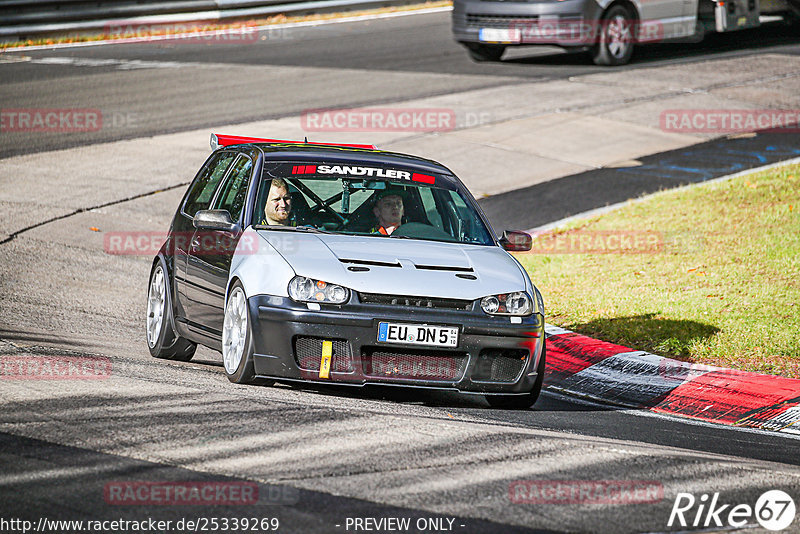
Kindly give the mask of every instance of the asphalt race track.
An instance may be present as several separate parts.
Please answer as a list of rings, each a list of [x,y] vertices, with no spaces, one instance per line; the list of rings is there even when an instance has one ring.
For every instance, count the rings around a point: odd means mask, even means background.
[[[0,357],[68,356],[107,364],[110,374],[95,380],[1,380],[0,396],[0,531],[19,531],[2,520],[138,520],[173,521],[169,532],[223,531],[209,526],[210,519],[248,518],[279,521],[277,532],[644,532],[717,530],[696,507],[685,516],[697,526],[667,525],[678,493],[717,496],[720,504],[753,506],[764,491],[778,489],[800,498],[800,439],[603,407],[545,392],[532,411],[516,412],[490,409],[481,397],[377,388],[342,390],[330,387],[242,387],[228,383],[218,354],[202,348],[188,364],[151,359],[144,338],[144,308],[150,257],[106,255],[100,234],[88,228],[165,228],[186,187],[177,179],[161,182],[152,177],[171,172],[168,149],[139,162],[138,172],[101,191],[99,176],[125,158],[125,144],[108,144],[109,152],[85,151],[63,158],[90,158],[96,172],[81,176],[85,210],[58,204],[67,191],[56,152],[49,168],[35,166],[48,151],[191,130],[290,116],[310,108],[375,105],[473,89],[560,79],[601,71],[584,56],[541,50],[494,65],[474,65],[450,39],[448,14],[440,13],[290,31],[245,45],[129,44],[0,54],[0,108],[98,108],[119,118],[119,127],[68,135],[37,132],[0,132],[0,159],[16,158],[13,167],[53,183],[49,191],[31,183],[32,198],[22,204],[0,199],[7,236],[0,245]],[[485,198],[483,206],[501,226],[531,227],[648,191],[640,176],[629,189],[598,199],[596,192],[622,171],[602,169],[580,179],[567,177],[522,191],[529,199],[545,193],[549,210],[512,219],[503,208],[515,195]],[[638,51],[630,70],[770,53],[800,55],[800,35],[789,27],[775,26],[740,35],[712,37],[702,44],[659,45]],[[553,504],[514,502],[513,483],[527,481],[640,481],[658,489],[656,496],[631,503],[579,501]],[[720,161],[698,156],[728,150],[763,152],[769,146],[798,147],[796,135],[720,141],[642,159],[638,172],[660,173],[691,157],[697,172],[675,176],[656,187],[699,181],[724,173]],[[161,482],[257,489],[257,499],[240,504],[171,505],[153,501],[121,504],[114,499],[114,487]],[[366,528],[365,518],[410,519],[409,529]],[[133,183],[146,182],[150,192],[129,194]],[[199,166],[208,151],[204,145],[191,154]],[[24,186],[0,174],[0,182],[17,191]],[[743,522],[748,531],[761,531],[753,516]],[[73,531],[44,525],[40,532]],[[189,180],[197,167],[183,170]]]
[[[566,55],[555,47],[510,52],[513,57],[500,64],[477,64],[467,60],[465,51],[451,39],[448,13],[433,14],[263,33],[262,40],[240,44],[165,42],[137,45],[115,45],[3,54],[0,58],[3,74],[0,84],[0,97],[17,108],[34,107],[57,101],[61,107],[98,108],[114,119],[100,131],[65,136],[48,133],[7,134],[0,148],[0,157],[99,142],[296,115],[304,110],[329,107],[365,106],[487,87],[556,79],[606,71],[593,65],[586,54]],[[797,55],[800,39],[795,28],[775,24],[758,30],[726,35],[711,35],[700,44],[654,45],[638,49],[630,70],[721,57],[753,54],[763,48]]]

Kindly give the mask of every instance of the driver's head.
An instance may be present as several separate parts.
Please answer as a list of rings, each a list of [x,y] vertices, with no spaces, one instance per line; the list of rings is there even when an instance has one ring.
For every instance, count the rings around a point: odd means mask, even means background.
[[[373,209],[373,211],[378,221],[379,225],[387,229],[396,227],[400,225],[404,212],[403,198],[400,193],[389,191],[380,195]]]
[[[287,183],[283,180],[279,178],[272,179],[265,207],[265,212],[266,222],[271,225],[288,225],[292,202]]]

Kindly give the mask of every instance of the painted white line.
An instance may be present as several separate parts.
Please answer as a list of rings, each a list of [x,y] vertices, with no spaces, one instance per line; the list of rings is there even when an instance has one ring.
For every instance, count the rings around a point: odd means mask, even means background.
[[[557,221],[527,230],[527,233],[536,235],[552,230],[573,222],[602,215],[619,209],[624,207],[646,201],[655,196],[688,189],[712,183],[727,181],[738,177],[784,166],[800,163],[800,157],[791,159],[745,170],[736,173],[715,178],[700,182],[689,184],[650,194],[637,198],[580,213]]]
[[[208,37],[213,36],[235,34],[241,35],[244,27],[250,32],[278,30],[309,27],[401,17],[415,15],[431,14],[451,11],[453,6],[444,6],[445,7],[430,8],[389,13],[344,17],[333,19],[277,24],[269,24],[257,26],[249,26],[220,30],[213,30],[202,32],[191,32],[159,36],[124,38],[72,43],[62,43],[50,45],[40,45],[24,47],[17,47],[0,50],[0,54],[5,53],[51,50],[121,44],[138,43],[158,41]],[[136,25],[132,20],[129,25]]]
[[[74,66],[79,67],[114,67],[120,70],[133,70],[153,68],[178,68],[190,66],[194,67],[213,66],[219,66],[215,64],[192,62],[187,62],[134,60],[114,59],[79,58],[71,57],[47,57],[45,58],[30,58],[25,62],[33,64]],[[3,59],[0,57],[0,63],[4,63]]]

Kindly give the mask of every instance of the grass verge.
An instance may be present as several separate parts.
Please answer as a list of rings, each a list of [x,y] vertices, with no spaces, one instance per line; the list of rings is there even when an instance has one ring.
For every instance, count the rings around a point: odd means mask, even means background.
[[[663,192],[610,213],[535,238],[533,252],[517,255],[544,296],[548,322],[601,339],[680,360],[800,378],[800,165],[792,165],[687,189]]]

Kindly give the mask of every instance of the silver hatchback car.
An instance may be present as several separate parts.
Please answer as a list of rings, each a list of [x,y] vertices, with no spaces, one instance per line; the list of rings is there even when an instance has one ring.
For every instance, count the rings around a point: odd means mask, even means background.
[[[492,407],[527,408],[536,403],[545,370],[544,311],[542,297],[520,264],[508,251],[530,250],[530,235],[508,230],[498,239],[470,192],[449,169],[433,161],[407,155],[380,151],[368,145],[329,145],[212,135],[214,150],[189,187],[173,219],[168,237],[153,263],[148,291],[147,340],[153,357],[190,360],[198,343],[221,351],[226,375],[235,383],[298,381],[357,386],[376,384],[443,389],[484,395]]]

